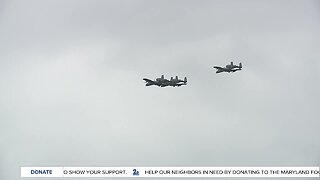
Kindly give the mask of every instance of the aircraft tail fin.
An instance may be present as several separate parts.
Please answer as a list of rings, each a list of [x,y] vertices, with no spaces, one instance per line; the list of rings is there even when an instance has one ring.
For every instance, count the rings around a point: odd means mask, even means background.
[[[176,76],[176,80],[178,80],[178,76]]]
[[[187,77],[184,78],[184,82],[186,85],[187,81]]]
[[[233,65],[233,62],[231,61],[230,65]]]
[[[242,63],[240,62],[239,64],[239,68],[242,68]]]
[[[170,81],[173,81],[173,77],[171,77]]]
[[[164,79],[164,75],[161,75],[161,79]]]

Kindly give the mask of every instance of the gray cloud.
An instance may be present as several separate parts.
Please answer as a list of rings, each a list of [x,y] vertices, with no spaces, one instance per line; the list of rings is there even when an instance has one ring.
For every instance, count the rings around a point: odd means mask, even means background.
[[[19,179],[19,166],[230,166],[319,166],[320,146],[317,140],[319,136],[319,120],[318,115],[320,83],[319,42],[319,1],[304,1],[159,1],[34,1],[3,1],[0,17],[0,133],[1,140],[0,166],[0,179]],[[177,88],[145,87],[142,77],[155,78],[162,74],[168,77],[177,75],[188,77],[188,86]],[[241,61],[244,65],[243,71],[232,74],[215,74],[214,65],[224,65],[232,60],[236,63]]]

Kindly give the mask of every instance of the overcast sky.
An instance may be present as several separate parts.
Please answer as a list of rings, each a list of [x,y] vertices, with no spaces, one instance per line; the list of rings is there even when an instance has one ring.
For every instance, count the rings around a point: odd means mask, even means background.
[[[320,1],[306,0],[146,0],[1,0],[0,8],[0,179],[20,179],[20,166],[320,166],[319,126],[320,94]],[[188,78],[188,86],[159,88],[154,86],[146,87],[142,78],[155,79],[163,74],[167,79],[175,75]],[[244,64],[243,70],[235,73],[215,73],[214,65],[224,66],[231,62]]]

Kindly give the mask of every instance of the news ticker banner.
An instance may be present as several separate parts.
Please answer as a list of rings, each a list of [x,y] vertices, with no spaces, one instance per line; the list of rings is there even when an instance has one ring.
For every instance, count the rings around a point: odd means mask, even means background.
[[[296,177],[320,177],[320,167],[21,167],[21,177]]]

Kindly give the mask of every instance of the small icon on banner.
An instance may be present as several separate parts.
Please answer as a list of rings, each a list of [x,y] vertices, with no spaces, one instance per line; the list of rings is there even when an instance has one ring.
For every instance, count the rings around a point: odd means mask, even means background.
[[[133,169],[133,176],[139,176],[139,171],[135,169]]]

